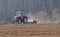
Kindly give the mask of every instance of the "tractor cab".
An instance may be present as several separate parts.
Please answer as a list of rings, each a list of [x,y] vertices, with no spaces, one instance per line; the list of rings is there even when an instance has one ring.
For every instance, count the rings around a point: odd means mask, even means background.
[[[24,12],[19,11],[19,12],[16,13],[16,16],[24,16]]]

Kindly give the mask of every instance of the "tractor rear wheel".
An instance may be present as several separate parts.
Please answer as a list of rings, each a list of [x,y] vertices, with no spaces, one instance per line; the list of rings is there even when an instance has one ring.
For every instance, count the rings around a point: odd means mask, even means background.
[[[28,23],[28,18],[24,18],[24,22],[25,24]]]

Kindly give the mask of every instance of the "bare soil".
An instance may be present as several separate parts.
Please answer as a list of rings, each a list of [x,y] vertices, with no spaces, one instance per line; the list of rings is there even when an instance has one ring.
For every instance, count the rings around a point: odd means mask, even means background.
[[[60,37],[60,24],[0,24],[0,37]]]

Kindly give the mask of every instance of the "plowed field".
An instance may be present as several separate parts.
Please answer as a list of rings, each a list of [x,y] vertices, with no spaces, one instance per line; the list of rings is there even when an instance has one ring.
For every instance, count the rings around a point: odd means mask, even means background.
[[[60,24],[0,24],[0,37],[60,37]]]

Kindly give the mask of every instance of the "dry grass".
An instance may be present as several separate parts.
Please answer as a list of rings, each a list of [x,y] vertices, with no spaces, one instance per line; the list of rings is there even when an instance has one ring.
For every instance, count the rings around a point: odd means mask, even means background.
[[[20,24],[22,25],[18,24],[0,24],[0,37],[60,37],[60,25],[58,24]]]

